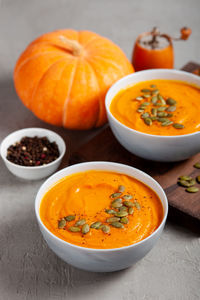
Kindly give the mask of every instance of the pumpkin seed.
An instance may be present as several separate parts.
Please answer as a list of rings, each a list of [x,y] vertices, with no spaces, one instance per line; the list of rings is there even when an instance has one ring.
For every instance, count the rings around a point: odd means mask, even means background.
[[[156,88],[156,85],[155,84],[151,84],[150,87],[152,88]]]
[[[110,224],[112,226],[116,228],[124,228],[123,224],[119,222],[114,222]]]
[[[138,110],[137,108],[137,112],[141,113],[144,112],[144,109],[139,108]]]
[[[111,193],[110,198],[115,198],[119,197],[122,193],[121,192],[117,192],[112,194]]]
[[[166,107],[160,107],[156,110],[159,112],[161,112],[165,111]]]
[[[144,89],[146,88],[142,89],[141,88],[141,92],[146,93],[150,93],[152,91],[149,89]]]
[[[128,224],[129,222],[128,218],[126,217],[124,217],[120,219],[120,222],[124,224]]]
[[[173,127],[177,129],[181,129],[184,128],[184,125],[178,123],[174,123],[173,126]]]
[[[163,97],[159,94],[158,93],[158,98],[163,106],[164,104],[165,106],[166,102]]]
[[[108,223],[117,222],[121,219],[118,217],[110,217],[112,218],[107,218],[106,221]]]
[[[148,98],[152,95],[146,94],[144,95],[143,96],[143,97]]]
[[[179,185],[183,186],[184,187],[190,187],[194,185],[195,184],[195,180],[193,179],[191,180],[187,180],[189,181],[184,180],[180,180],[178,181]]]
[[[190,193],[195,193],[199,191],[199,188],[198,188],[194,186],[190,187],[189,187],[185,190]]]
[[[189,181],[193,179],[192,177],[185,175],[183,175],[179,177],[179,180],[182,180]]]
[[[196,180],[199,184],[200,182],[200,176],[199,174],[196,178]]]
[[[149,113],[145,112],[147,113],[143,113],[141,116],[141,118],[143,118],[144,119],[149,117]]]
[[[135,98],[135,99],[140,101],[144,99],[143,98],[142,96],[139,96]]]
[[[152,124],[152,120],[149,118],[145,118],[144,121],[146,125],[151,126]]]
[[[161,111],[162,112],[158,112],[157,116],[158,114],[158,117],[165,117],[169,114],[167,112]]]
[[[176,106],[170,106],[165,110],[169,112],[174,112],[176,110]]]
[[[151,100],[152,104],[154,104],[158,101],[158,97],[156,95],[154,96],[153,96]]]
[[[123,202],[124,205],[128,207],[133,207],[134,205],[134,203],[130,201],[127,200]]]
[[[158,94],[159,92],[159,90],[157,89],[153,90],[152,89],[152,94]]]
[[[130,207],[128,211],[129,214],[132,215],[134,211],[133,207]]]
[[[169,121],[171,121],[167,118],[158,118],[158,121],[162,123]]]
[[[100,229],[100,227],[102,223],[99,221],[97,221],[93,223],[89,226],[92,228],[96,229]]]
[[[116,212],[115,215],[117,217],[124,217],[128,215],[128,212],[124,210],[122,211]]]
[[[151,104],[148,102],[144,102],[143,101],[142,106],[147,106]]]
[[[164,105],[160,102],[157,102],[153,105],[157,106],[161,106]]]
[[[127,211],[127,207],[125,206],[123,206],[119,208],[119,211]],[[115,213],[116,213],[116,212],[115,211]]]
[[[168,121],[162,123],[162,126],[168,126],[174,123],[173,122],[173,121],[168,120]]]
[[[152,116],[150,117],[152,121],[158,120],[156,119],[159,117],[156,116]]]
[[[167,104],[171,106],[171,105],[175,105],[176,103],[176,101],[172,98],[168,98],[166,101]]]
[[[101,228],[101,230],[105,233],[109,233],[110,231],[110,227],[107,225],[103,225]]]
[[[115,214],[117,212],[115,210],[111,209],[105,209],[105,212],[109,214]]]
[[[139,202],[136,201],[135,203],[135,207],[139,210],[141,209],[141,207],[139,203]]]
[[[123,193],[125,190],[125,186],[121,185],[119,185],[118,190],[119,192]]]
[[[69,226],[69,231],[74,232],[80,232],[81,229],[80,228],[75,226],[71,226],[70,228]]]
[[[86,222],[86,220],[85,219],[82,219],[78,220],[75,224],[75,226],[81,226],[85,224]]]
[[[132,195],[128,194],[126,196],[125,194],[122,198],[125,200],[130,200],[134,197]]]
[[[121,207],[122,205],[122,199],[120,198],[116,198],[118,199],[113,200],[111,204],[112,207],[117,208]]]
[[[156,108],[152,108],[151,111],[151,112],[153,116],[157,116],[157,109]]]
[[[198,162],[194,164],[194,167],[198,169],[200,169],[200,163]]]
[[[75,215],[69,215],[63,218],[68,222],[69,222],[75,219]]]
[[[173,117],[173,114],[172,113],[168,113],[167,116],[168,117]]]
[[[90,230],[90,228],[88,224],[84,224],[82,228],[82,232],[83,234],[87,234]]]
[[[58,221],[58,227],[59,229],[63,229],[66,225],[66,220],[64,218]]]

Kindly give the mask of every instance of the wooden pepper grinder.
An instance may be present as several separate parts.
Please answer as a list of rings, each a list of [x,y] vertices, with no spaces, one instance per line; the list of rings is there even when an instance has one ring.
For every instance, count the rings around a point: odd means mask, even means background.
[[[148,69],[163,68],[168,68],[170,69],[174,67],[174,58],[173,41],[182,40],[187,40],[191,33],[191,29],[186,27],[181,28],[180,33],[180,38],[174,38],[166,34],[161,34],[157,27],[154,27],[152,31],[143,33],[137,37],[134,47],[132,58],[132,62],[136,72],[137,71]]]

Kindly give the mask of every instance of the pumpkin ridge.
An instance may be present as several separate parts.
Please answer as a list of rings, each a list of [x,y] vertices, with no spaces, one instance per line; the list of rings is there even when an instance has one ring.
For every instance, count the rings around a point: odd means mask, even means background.
[[[65,59],[63,58],[61,59],[60,59],[55,62],[48,67],[46,71],[45,69],[45,71],[39,80],[34,90],[31,98],[29,104],[28,108],[32,109],[32,105],[35,95],[40,84],[42,80],[48,71],[59,62]]]
[[[108,59],[97,55],[92,58],[89,59],[91,59],[91,63],[96,59],[94,58],[98,58],[98,60],[105,60],[103,61],[107,62],[118,69],[123,77],[124,74],[121,69],[120,67],[119,69],[119,65],[115,63],[110,59]]]
[[[91,43],[92,43],[97,40],[101,38],[98,36],[96,36],[90,40],[87,44],[83,46],[85,50]]]
[[[72,73],[70,84],[70,85],[67,96],[64,103],[63,108],[63,113],[62,122],[63,126],[65,126],[67,111],[67,105],[68,101],[71,91],[73,84],[74,79],[77,67],[78,61],[78,59],[76,59],[76,60],[73,72]]]

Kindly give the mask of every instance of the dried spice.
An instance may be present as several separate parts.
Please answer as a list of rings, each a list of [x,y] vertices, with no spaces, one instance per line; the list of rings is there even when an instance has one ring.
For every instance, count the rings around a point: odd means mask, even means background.
[[[25,166],[40,166],[51,163],[52,161],[56,160],[59,156],[59,152],[58,145],[54,142],[50,142],[47,137],[29,137],[25,136],[18,142],[10,146],[7,150],[7,159],[13,163],[18,165]]]

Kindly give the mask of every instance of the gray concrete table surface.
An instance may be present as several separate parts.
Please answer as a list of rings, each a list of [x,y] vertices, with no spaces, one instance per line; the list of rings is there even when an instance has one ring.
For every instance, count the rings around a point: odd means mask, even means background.
[[[54,255],[43,240],[36,222],[34,211],[34,198],[38,189],[44,180],[32,182],[26,182],[18,179],[11,175],[0,159],[0,300],[45,299],[85,299],[90,300],[103,299],[107,300],[152,299],[200,299],[199,291],[200,283],[200,242],[199,235],[188,229],[168,221],[162,236],[155,248],[141,261],[127,270],[108,274],[92,273],[81,271],[66,264]],[[73,151],[97,133],[97,129],[86,132],[75,132],[51,126],[40,121],[27,110],[18,99],[14,90],[12,78],[13,67],[19,54],[29,42],[41,34],[55,29],[64,28],[84,29],[91,30],[110,38],[124,50],[129,58],[131,55],[133,43],[138,34],[151,29],[155,24],[163,31],[174,35],[179,33],[179,28],[185,25],[192,27],[193,32],[191,38],[186,43],[178,41],[175,45],[175,67],[179,68],[189,61],[200,62],[200,0],[170,0],[166,1],[156,0],[125,1],[115,0],[67,0],[0,0],[0,142],[8,133],[21,128],[35,126],[49,128],[61,134],[66,140],[70,139]],[[66,159],[62,166],[67,164]]]

